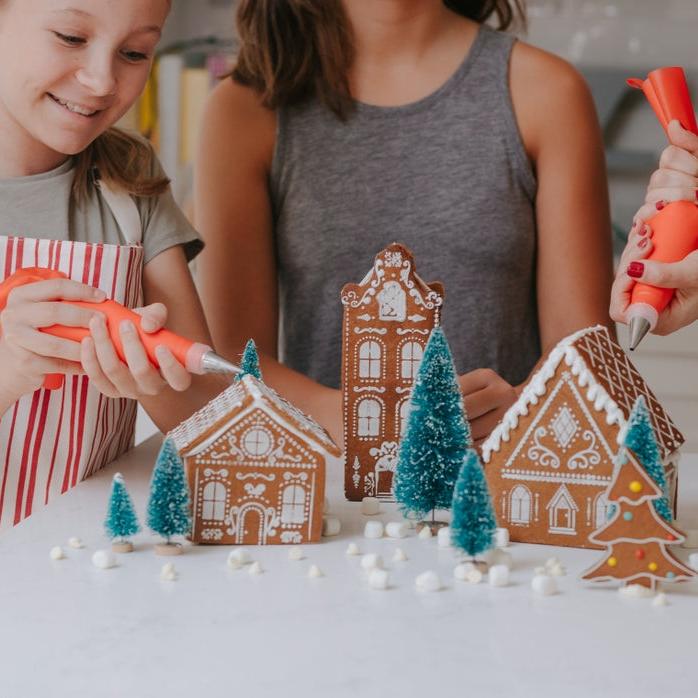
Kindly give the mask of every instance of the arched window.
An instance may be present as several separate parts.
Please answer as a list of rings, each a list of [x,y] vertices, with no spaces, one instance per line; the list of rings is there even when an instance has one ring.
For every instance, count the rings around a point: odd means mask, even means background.
[[[202,498],[202,518],[205,520],[221,520],[225,519],[226,490],[225,486],[219,482],[208,482],[203,489]]]
[[[610,505],[603,492],[596,497],[595,512],[595,529],[606,523],[609,517]]]
[[[407,424],[407,420],[409,412],[410,404],[409,399],[405,399],[400,403],[399,408],[399,435],[402,437],[404,434]]]
[[[510,504],[510,523],[527,524],[530,522],[531,502],[531,496],[529,491],[524,485],[518,485],[511,491]]]
[[[421,344],[415,341],[405,342],[401,349],[401,377],[404,379],[414,380],[416,376],[423,354],[423,349]]]
[[[287,485],[283,491],[281,519],[282,523],[291,524],[299,524],[305,521],[305,489],[299,485]]]
[[[366,340],[359,347],[359,378],[380,378],[381,372],[381,353],[382,355],[381,345],[376,340]]]
[[[357,432],[359,436],[377,436],[380,432],[380,424],[382,407],[380,402],[372,398],[364,398],[358,403],[357,412],[358,419]]]

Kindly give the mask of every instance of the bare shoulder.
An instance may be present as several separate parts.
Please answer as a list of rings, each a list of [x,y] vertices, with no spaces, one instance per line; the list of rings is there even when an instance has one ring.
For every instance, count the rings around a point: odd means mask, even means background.
[[[596,117],[595,109],[588,85],[577,69],[562,58],[519,40],[514,46],[511,57],[510,72],[510,87],[514,108],[526,148],[534,156],[547,130],[556,124],[567,129],[589,125],[595,127]]]
[[[250,157],[259,158],[264,162],[270,163],[274,148],[276,127],[276,117],[274,112],[263,105],[257,93],[250,88],[237,83],[229,77],[216,86],[207,99],[204,113],[203,130],[222,152],[233,152]]]

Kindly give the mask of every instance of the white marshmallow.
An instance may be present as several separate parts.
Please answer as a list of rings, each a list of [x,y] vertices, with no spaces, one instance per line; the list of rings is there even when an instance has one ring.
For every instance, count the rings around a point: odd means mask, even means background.
[[[425,525],[421,529],[418,534],[418,538],[424,540],[432,538],[432,534],[431,530],[429,526]]]
[[[415,578],[415,585],[417,590],[423,592],[434,592],[441,589],[441,581],[436,572],[430,570],[422,573]]]
[[[623,596],[634,598],[648,598],[654,596],[655,592],[649,588],[639,584],[629,584],[619,587],[619,593]]]
[[[322,536],[327,537],[335,536],[339,534],[341,529],[341,523],[339,519],[335,517],[331,516],[323,516]]]
[[[566,576],[566,570],[558,558],[552,557],[546,561],[545,565],[545,569],[547,573],[551,576]]]
[[[65,559],[65,554],[61,546],[55,546],[50,549],[49,555],[52,560],[56,560]]]
[[[68,541],[68,545],[72,548],[77,549],[81,549],[85,547],[83,542],[82,541],[79,537],[71,537]]]
[[[108,569],[116,566],[116,556],[109,550],[97,550],[92,556],[92,561],[93,565],[101,569]]]
[[[653,600],[652,603],[653,606],[665,606],[669,605],[669,603],[666,594],[663,592],[659,592]]]
[[[544,574],[537,574],[532,578],[531,586],[534,592],[543,596],[556,594],[557,590],[556,584],[554,579],[548,575]]]
[[[382,522],[375,520],[367,521],[364,528],[364,537],[371,539],[377,539],[382,537],[384,533],[384,526]]]
[[[252,559],[250,553],[244,547],[239,549],[236,549],[230,552],[227,562],[228,566],[233,569],[238,569],[244,565],[251,563]]]
[[[509,568],[505,565],[495,565],[490,567],[488,573],[488,581],[491,586],[500,587],[508,586],[509,581]]]
[[[303,549],[299,546],[292,546],[288,552],[288,559],[295,561],[302,560],[304,557]]]
[[[393,538],[403,538],[407,536],[408,531],[408,527],[406,522],[400,521],[393,521],[395,522],[390,522],[386,525],[385,530],[388,537]]]
[[[454,569],[454,578],[473,584],[477,584],[481,582],[483,578],[483,575],[481,571],[476,565],[471,562],[458,564]]]
[[[176,581],[178,577],[177,572],[173,563],[170,562],[163,565],[161,569],[160,575],[160,579],[164,581]]]
[[[451,537],[451,529],[448,525],[439,529],[437,536],[438,544],[439,547],[444,547],[444,548],[452,546]]]
[[[389,574],[386,570],[380,569],[374,569],[370,571],[368,578],[368,583],[370,588],[376,590],[386,590],[389,586]]]
[[[496,547],[500,548],[507,547],[510,542],[510,536],[508,528],[496,528],[495,537],[495,543]]]
[[[363,497],[361,505],[361,511],[363,515],[375,515],[379,513],[380,509],[380,503],[378,499],[374,497]]]
[[[264,571],[261,565],[257,560],[250,565],[248,572],[251,575],[259,575],[263,573]]]
[[[359,546],[355,543],[350,543],[347,548],[345,554],[349,556],[356,556],[361,554],[361,552]]]
[[[402,562],[408,560],[408,556],[406,554],[402,549],[398,547],[395,550],[392,557],[392,561],[397,562]]]
[[[692,569],[697,570],[698,570],[698,553],[691,553],[689,556],[689,565]]]
[[[369,571],[373,569],[382,569],[383,565],[383,561],[381,556],[377,554],[373,553],[369,553],[362,556],[360,564],[363,569]]]
[[[308,571],[308,578],[320,578],[325,576],[322,570],[318,566],[313,564],[310,567]]]

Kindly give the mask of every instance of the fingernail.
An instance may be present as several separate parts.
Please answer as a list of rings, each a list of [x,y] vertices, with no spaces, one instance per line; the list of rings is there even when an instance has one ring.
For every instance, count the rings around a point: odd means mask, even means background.
[[[661,210],[665,207],[666,203],[663,201],[657,201],[655,205],[657,210]]]
[[[632,229],[634,229],[636,227],[637,223],[636,219],[635,221],[634,219],[631,228]],[[698,198],[698,194],[697,192],[697,196]]]
[[[629,264],[626,271],[627,275],[633,278],[638,278],[642,276],[644,272],[644,263],[635,261]]]
[[[640,228],[639,227],[638,234],[639,236],[643,236],[647,234],[648,230],[648,226],[643,224]]]
[[[648,243],[648,238],[644,237],[640,239],[638,243],[638,247],[642,249],[646,247]]]

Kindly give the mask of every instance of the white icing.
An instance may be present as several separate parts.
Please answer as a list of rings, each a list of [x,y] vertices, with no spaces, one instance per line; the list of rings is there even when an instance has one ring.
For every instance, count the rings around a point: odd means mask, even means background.
[[[505,565],[498,564],[500,565],[495,565],[489,568],[488,575],[488,581],[491,586],[500,587],[507,586],[509,582],[509,568]]]
[[[363,515],[375,515],[379,513],[380,509],[380,503],[378,499],[374,497],[363,497],[361,504],[361,511]]]
[[[357,556],[361,554],[361,552],[359,546],[355,543],[350,543],[347,548],[346,551],[346,555],[351,556]]]
[[[438,546],[446,548],[452,546],[451,539],[451,530],[449,526],[445,526],[438,530],[437,538]]]
[[[619,587],[619,593],[623,596],[634,598],[649,598],[655,595],[655,592],[649,588],[639,584],[629,584]]]
[[[304,555],[303,550],[300,546],[292,546],[288,552],[288,560],[298,561],[304,559]]]
[[[408,528],[407,523],[403,521],[393,521],[395,522],[390,522],[386,525],[385,530],[388,537],[393,538],[403,538],[407,536]]]
[[[389,581],[390,579],[388,571],[381,569],[372,569],[369,574],[368,579],[369,588],[376,590],[385,590],[389,588]]]
[[[398,547],[395,550],[392,557],[392,561],[397,562],[402,562],[408,560],[408,556],[406,554],[402,549]]]
[[[335,517],[331,516],[324,516],[323,519],[322,534],[324,537],[328,537],[335,536],[339,534],[341,530],[341,523],[339,519]]]
[[[50,559],[55,560],[65,559],[65,554],[61,546],[55,546],[50,549],[49,555]]]
[[[437,573],[431,570],[422,573],[416,577],[415,582],[416,589],[421,592],[434,592],[441,589],[441,581]]]
[[[364,529],[364,537],[371,539],[377,539],[382,537],[384,533],[384,524],[380,521],[374,520],[366,522]]]
[[[537,574],[532,578],[531,587],[535,593],[542,596],[552,595],[557,592],[557,586],[555,580],[547,574]]]
[[[424,525],[426,526],[423,526],[418,535],[419,538],[424,540],[432,538],[432,533],[430,528],[428,525]]]
[[[369,553],[362,556],[360,564],[363,569],[369,571],[373,569],[382,569],[383,565],[383,561],[381,556],[377,554],[373,553]]]
[[[254,561],[249,567],[248,572],[251,575],[261,575],[264,571],[261,565],[258,561]]]
[[[325,576],[323,571],[316,565],[312,564],[308,571],[308,578],[320,578]]]
[[[77,549],[81,549],[85,547],[83,542],[82,541],[79,537],[71,537],[68,541],[68,545],[72,548]]]
[[[92,565],[101,569],[108,569],[116,566],[116,557],[110,550],[97,550],[92,556]]]
[[[178,576],[175,566],[172,562],[170,562],[163,565],[161,569],[160,575],[160,579],[164,581],[176,581]]]
[[[508,528],[497,528],[495,535],[495,545],[499,548],[503,548],[508,546],[510,542],[510,536]]]

